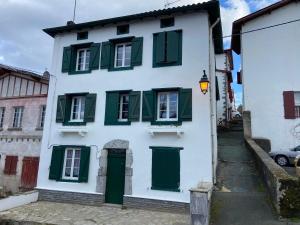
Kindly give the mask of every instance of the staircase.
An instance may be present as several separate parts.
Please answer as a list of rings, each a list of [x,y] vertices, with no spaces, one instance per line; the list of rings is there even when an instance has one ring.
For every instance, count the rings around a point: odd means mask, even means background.
[[[243,120],[241,119],[234,119],[229,122],[229,127],[230,131],[235,132],[242,132],[243,130]]]

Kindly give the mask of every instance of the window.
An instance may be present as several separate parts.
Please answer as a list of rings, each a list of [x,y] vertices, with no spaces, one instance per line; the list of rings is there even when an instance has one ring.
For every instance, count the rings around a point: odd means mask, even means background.
[[[129,32],[129,25],[127,24],[128,25],[123,25],[117,26],[117,35],[128,34]]]
[[[46,105],[42,105],[40,108],[40,114],[38,127],[41,128],[45,127],[44,126],[45,117],[46,109]]]
[[[85,96],[75,96],[73,97],[72,98],[71,115],[70,121],[73,122],[82,122],[84,119],[85,101]]]
[[[184,148],[168,147],[150,147],[152,150],[152,184],[151,189],[156,190],[175,191],[179,191],[180,183],[180,151]]]
[[[86,48],[87,49],[81,49],[77,50],[77,56],[76,71],[84,71],[89,70],[90,54],[90,50]]]
[[[88,32],[87,31],[85,32],[78,32],[77,35],[77,40],[81,40],[88,39]]]
[[[183,64],[182,63],[182,32],[181,30],[177,30],[175,31],[171,31],[165,32],[155,33],[153,39],[153,67],[174,66]]]
[[[4,119],[5,111],[5,107],[0,107],[0,128],[3,128]]]
[[[158,115],[157,120],[162,121],[178,120],[178,92],[159,92],[157,96],[158,100],[157,98],[158,106],[157,105],[158,110],[157,115]]]
[[[52,152],[51,162],[50,166],[49,179],[52,180],[68,182],[88,182],[89,171],[90,155],[90,147],[84,146],[66,146],[60,145],[62,146],[54,146]]]
[[[174,26],[175,21],[174,23],[174,17],[170,17],[172,18],[164,18],[160,20],[160,27],[162,28]]]
[[[79,149],[67,148],[65,151],[64,163],[63,174],[63,179],[71,179],[78,180],[79,176],[80,162],[80,158],[81,150]]]
[[[14,111],[13,124],[13,128],[21,128],[22,126],[22,122],[24,107],[14,107]]]
[[[131,123],[132,122],[139,121],[140,117],[140,101],[141,95],[140,91],[107,91],[106,93],[106,97],[105,118],[104,125],[130,125]]]
[[[9,156],[7,155],[5,159],[5,161],[4,174],[9,175],[16,175],[17,169],[18,156]]]
[[[128,121],[129,104],[129,95],[127,94],[122,94],[120,95],[119,106],[119,121]]]
[[[123,43],[121,44],[117,44],[115,47],[115,66],[116,68],[125,67],[130,67],[131,65],[131,50],[132,46],[131,43]]]
[[[64,123],[62,124],[66,126],[73,125],[84,125],[88,122],[94,122],[95,120],[96,101],[97,95],[95,94],[90,93],[86,94],[79,93],[75,93],[73,94],[59,95],[58,98],[57,102],[56,121],[58,123]]]
[[[296,118],[300,118],[300,92],[296,92],[294,93],[295,103],[295,116]]]

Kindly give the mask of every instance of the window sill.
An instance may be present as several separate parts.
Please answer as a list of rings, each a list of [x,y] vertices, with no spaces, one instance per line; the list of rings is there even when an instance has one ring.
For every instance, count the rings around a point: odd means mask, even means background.
[[[106,123],[103,125],[107,126],[126,126],[131,125],[131,122],[129,121],[118,121],[114,123],[108,123],[110,124]]]
[[[12,127],[7,129],[9,131],[22,131],[22,128],[16,128]]]
[[[184,134],[184,130],[180,127],[176,126],[150,126],[148,129],[149,134],[152,136],[154,136],[156,134],[175,134],[179,137],[180,137]]]
[[[70,179],[71,180],[67,179],[60,179],[56,181],[61,182],[74,183],[82,183],[78,180],[74,180]]]
[[[72,71],[67,74],[71,75],[85,74],[91,73],[92,70],[87,70],[85,71]]]
[[[86,122],[65,122],[64,121],[63,126],[85,126],[86,124]]]
[[[59,131],[62,134],[78,134],[78,135],[83,137],[86,136],[87,132],[88,134],[88,130],[86,128],[74,127],[62,127],[64,128],[60,128]]]
[[[165,67],[174,66],[181,66],[182,64],[181,60],[180,62],[166,63],[153,63],[153,68]]]
[[[180,192],[180,189],[178,188],[173,188],[175,189],[171,188],[161,188],[151,187],[151,190],[163,191],[176,192]]]
[[[108,69],[109,72],[116,71],[120,71],[133,70],[134,67],[132,66],[128,67],[124,67],[116,68],[115,67],[111,68]]]
[[[152,120],[151,125],[166,125],[181,126],[182,124],[182,122],[180,121],[153,121]]]

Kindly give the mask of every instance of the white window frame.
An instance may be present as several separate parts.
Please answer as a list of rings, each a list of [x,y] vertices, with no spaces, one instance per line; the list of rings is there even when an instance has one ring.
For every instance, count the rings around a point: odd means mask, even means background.
[[[46,109],[46,105],[41,105],[40,108],[40,114],[38,128],[43,128],[44,126],[45,119]]]
[[[88,71],[89,69],[89,65],[87,67],[86,62],[87,56],[87,52],[89,52],[90,55],[90,53],[90,49],[88,48],[82,48],[77,50],[76,63],[76,71]],[[82,51],[84,51],[83,62],[83,69],[78,69],[79,63],[79,53]],[[89,62],[90,64],[90,56],[89,54]]]
[[[168,92],[158,92],[157,97],[157,121],[178,121],[178,117],[179,95],[178,91],[172,91]],[[176,110],[177,114],[176,113],[176,118],[170,118],[170,94],[172,93],[176,93],[177,95],[177,106]],[[167,114],[166,118],[160,118],[160,96],[162,95],[167,95],[167,103],[166,114]]]
[[[129,106],[129,94],[121,94],[120,96],[119,105],[120,103],[119,108],[119,116],[118,121],[123,122],[127,122],[128,120],[128,118],[122,118],[122,113],[124,112],[123,107],[123,97],[128,96],[128,108]],[[128,109],[128,117],[129,115],[129,107]]]
[[[85,105],[84,103],[84,107],[82,105],[83,98],[85,102],[85,96],[73,96],[72,99],[70,118],[70,122],[82,122],[84,121]],[[74,119],[72,118],[73,116],[73,112],[75,99],[78,99],[78,114],[77,112],[78,118]],[[82,107],[83,107],[83,118],[80,118]]]
[[[66,180],[78,180],[79,178],[80,172],[81,156],[81,148],[66,148],[65,151],[64,158],[63,171],[62,178]],[[70,177],[66,176],[65,177],[66,165],[67,155],[68,151],[69,151],[72,150],[72,159],[71,166]],[[78,168],[79,172],[78,173],[78,177],[73,177],[75,156],[75,153],[78,149],[80,152],[79,164]]]
[[[21,128],[22,126],[23,115],[24,107],[22,106],[16,106],[18,107],[13,107],[14,109],[13,122],[12,127],[15,128]],[[16,124],[15,122],[16,120]]]
[[[115,45],[115,52],[114,67],[117,68],[123,68],[130,67],[131,65],[131,60],[132,48],[132,44],[131,42],[127,42],[125,43],[120,43]],[[125,65],[125,57],[126,46],[131,46],[130,62],[130,64],[129,65]],[[117,66],[117,57],[118,47],[121,46],[123,47],[122,54],[122,64],[121,66]]]
[[[0,107],[0,128],[3,128],[4,122],[5,108],[6,107]]]

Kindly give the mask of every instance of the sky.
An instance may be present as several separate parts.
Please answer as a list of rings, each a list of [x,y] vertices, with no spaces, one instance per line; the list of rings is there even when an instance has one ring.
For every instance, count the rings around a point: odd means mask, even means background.
[[[42,31],[43,28],[65,25],[68,20],[72,20],[73,12],[74,0],[50,0],[46,1],[36,0],[0,0],[0,13],[1,17],[0,24],[1,31],[0,34],[0,63],[15,66],[33,71],[42,72],[50,67],[52,54],[53,43],[53,39]],[[77,0],[77,9],[75,22],[77,23],[125,15],[163,8],[166,0],[89,0]],[[224,36],[231,34],[232,22],[248,14],[278,1],[279,0],[220,0],[221,6],[221,17]],[[234,82],[233,87],[236,94],[236,101],[237,105],[241,103],[242,96],[241,93],[241,86]],[[182,0],[171,5],[176,6],[202,2],[207,0]],[[239,57],[235,55],[235,68],[234,75],[240,68],[240,62]],[[224,40],[225,49],[230,47],[230,37]],[[167,0],[170,2],[176,1],[174,0]],[[236,75],[233,80],[236,81]]]

